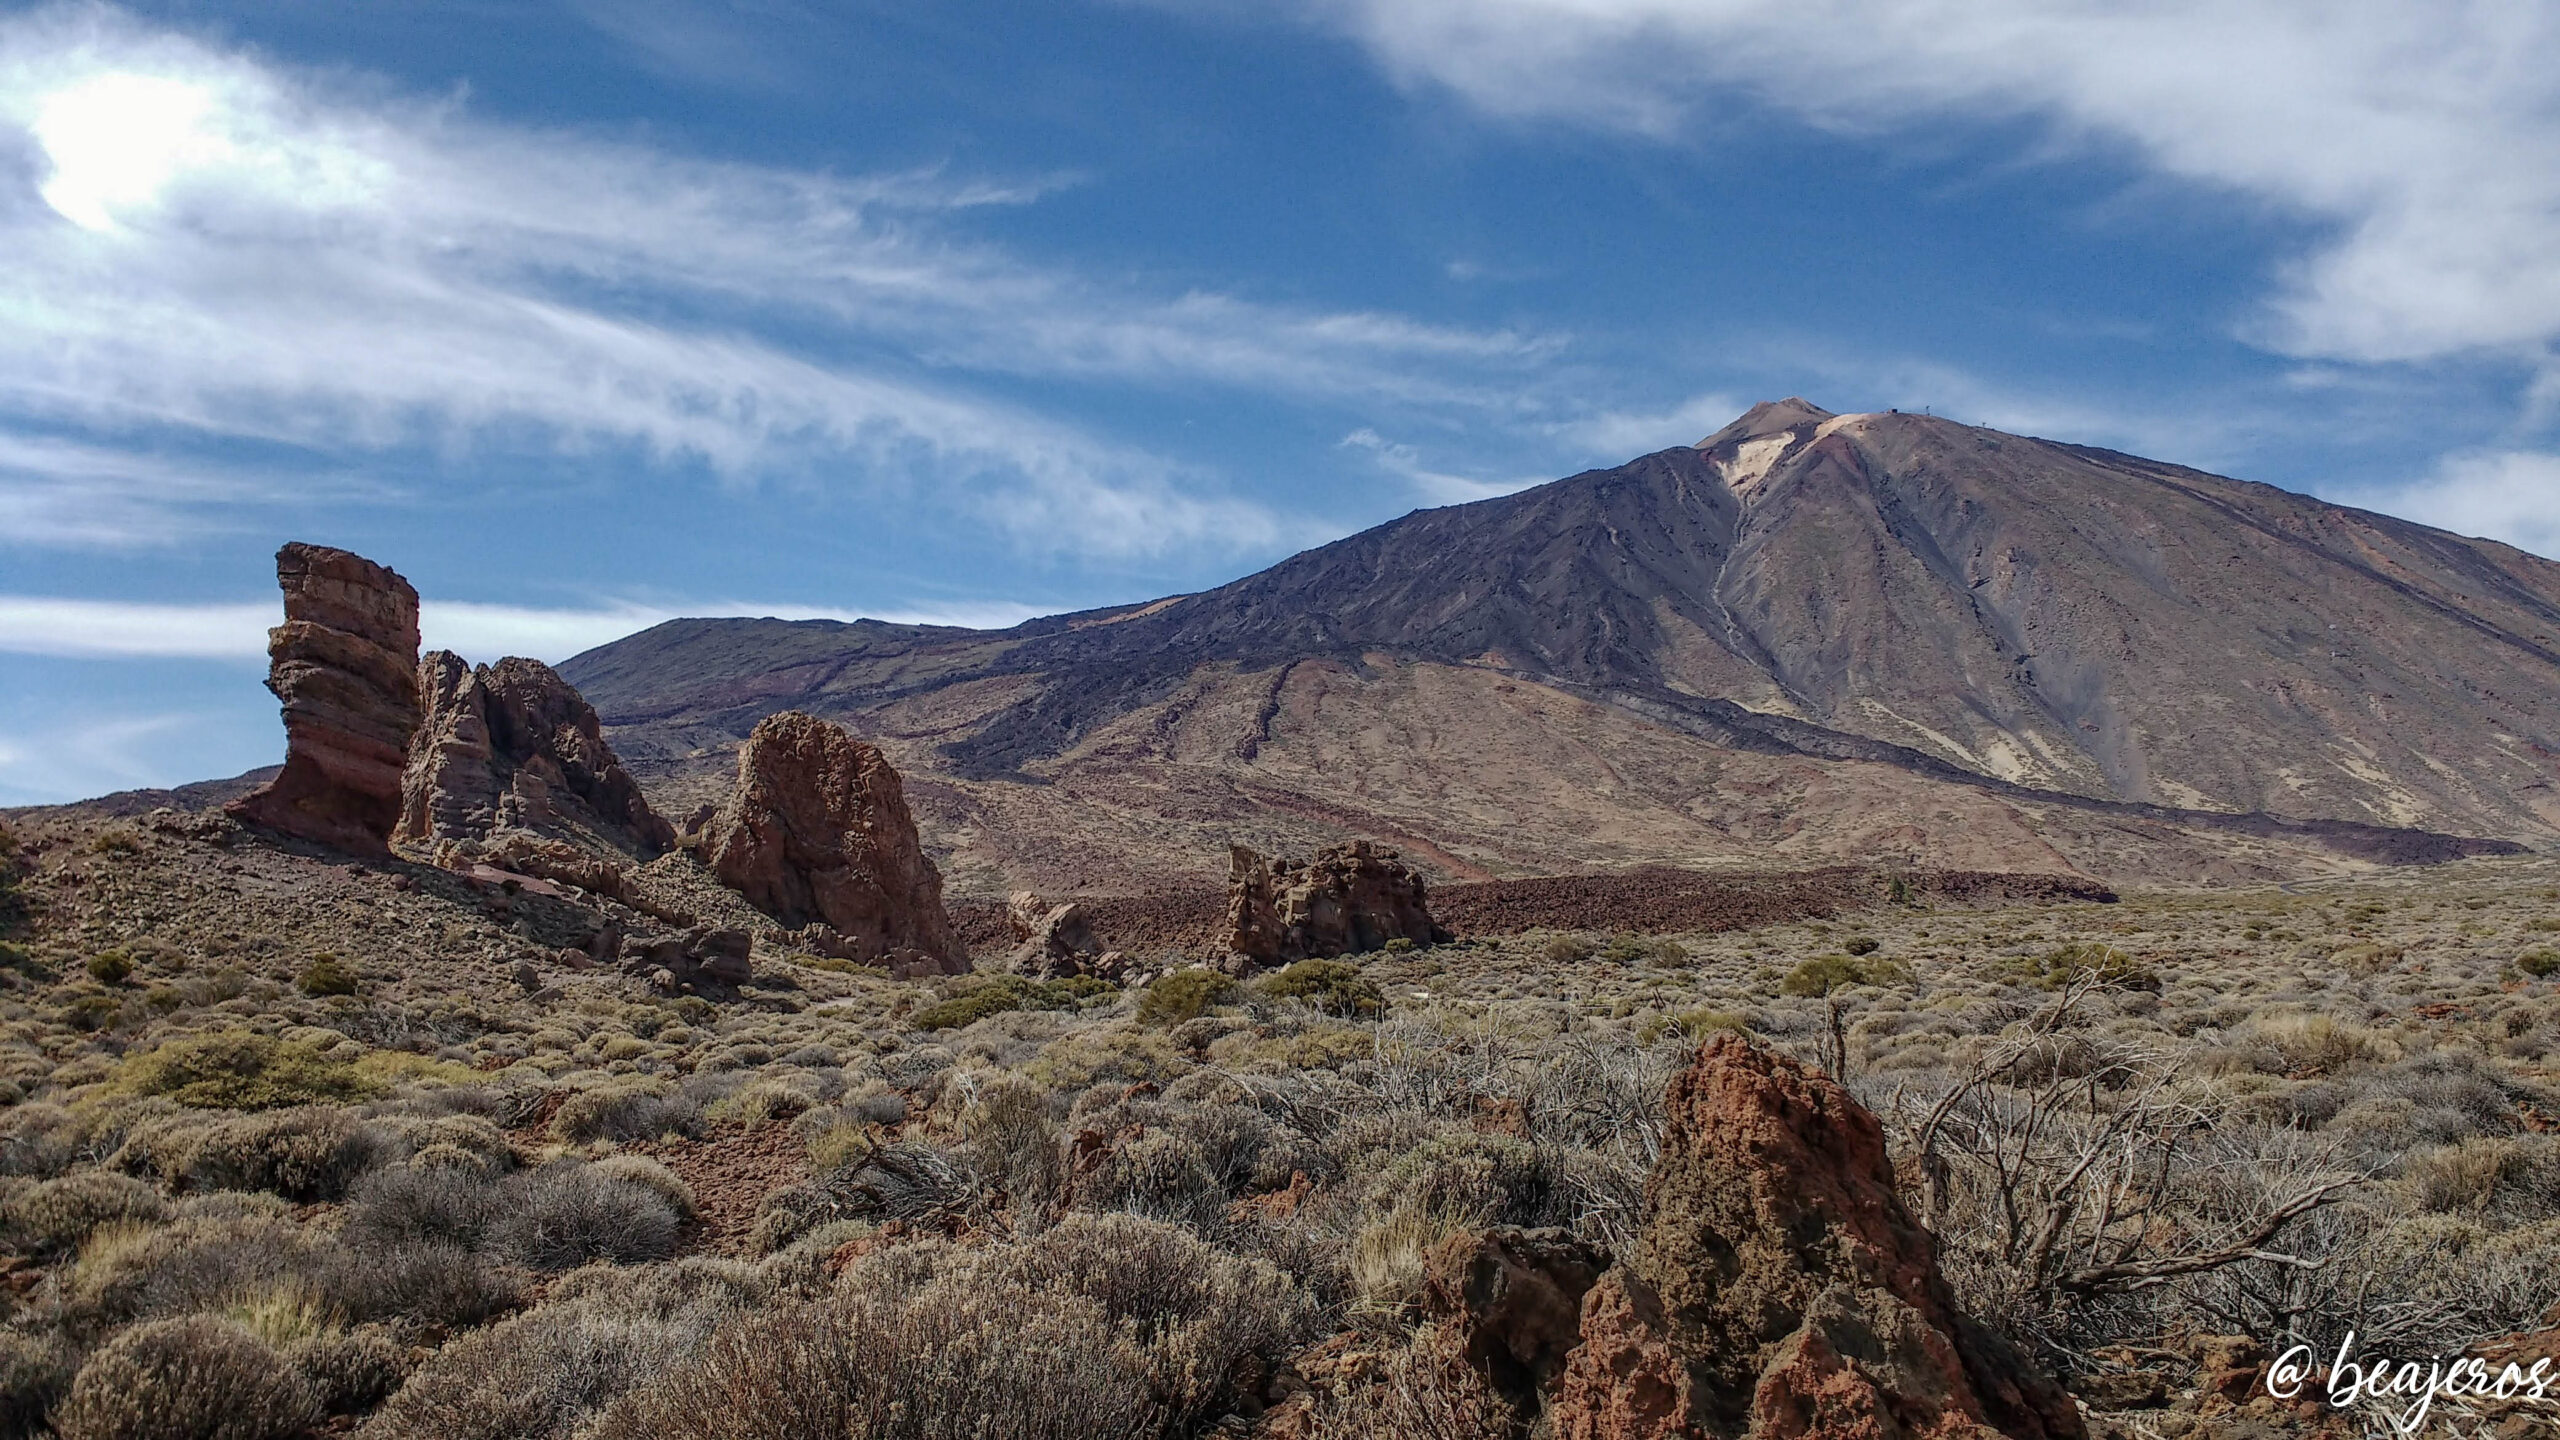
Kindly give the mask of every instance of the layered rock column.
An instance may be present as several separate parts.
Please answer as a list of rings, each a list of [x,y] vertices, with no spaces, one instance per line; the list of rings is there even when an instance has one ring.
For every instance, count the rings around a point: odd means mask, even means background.
[[[830,723],[799,712],[781,712],[760,722],[740,752],[738,787],[702,829],[704,858],[718,879],[786,927],[826,926],[828,947],[852,959],[887,963],[894,971],[959,973],[970,963],[943,906],[940,875],[923,849],[897,773],[879,750]]]
[[[269,631],[270,689],[282,703],[288,750],[282,772],[268,784],[228,806],[229,814],[249,823],[356,854],[382,856],[401,811],[402,774],[421,713],[418,690],[419,604],[416,590],[395,572],[346,551],[294,542],[281,548],[276,563],[285,606],[285,623]]]

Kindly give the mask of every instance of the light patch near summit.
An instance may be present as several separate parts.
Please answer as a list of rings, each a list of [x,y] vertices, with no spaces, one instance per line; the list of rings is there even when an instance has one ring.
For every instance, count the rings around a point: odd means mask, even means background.
[[[1747,496],[1762,482],[1799,438],[1792,432],[1781,433],[1746,441],[1737,447],[1733,460],[1714,462],[1720,476],[1737,494]]]

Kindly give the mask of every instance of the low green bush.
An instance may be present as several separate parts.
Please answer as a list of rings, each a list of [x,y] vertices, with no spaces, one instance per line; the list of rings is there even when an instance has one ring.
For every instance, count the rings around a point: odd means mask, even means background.
[[[1232,998],[1238,987],[1234,980],[1219,972],[1197,967],[1178,970],[1157,979],[1144,990],[1136,1016],[1141,1024],[1168,1027],[1198,1017],[1210,1008]]]
[[[2514,963],[2516,969],[2523,974],[2536,979],[2548,978],[2556,973],[2560,973],[2560,952],[2549,948],[2540,948],[2519,954]]]
[[[297,986],[303,994],[313,997],[350,996],[357,994],[360,988],[358,978],[352,970],[334,956],[324,955],[312,961],[301,973],[297,980]]]
[[[1785,995],[1819,997],[1853,985],[1877,986],[1906,983],[1912,978],[1906,966],[1889,959],[1836,953],[1811,957],[1798,963],[1783,978],[1780,989]]]
[[[101,984],[112,986],[119,985],[131,975],[135,967],[131,958],[122,950],[107,950],[91,957],[86,963],[87,973]]]
[[[188,1107],[255,1110],[369,1099],[381,1092],[381,1084],[308,1042],[290,1042],[245,1031],[225,1031],[175,1038],[152,1050],[128,1056],[117,1068],[117,1088],[140,1095],[161,1096]]]
[[[1259,981],[1255,988],[1270,998],[1300,1001],[1326,1013],[1351,1017],[1377,1016],[1385,1007],[1382,989],[1364,975],[1358,966],[1336,960],[1317,959],[1297,962]]]
[[[2163,983],[2154,971],[2109,946],[2093,942],[2064,945],[2042,957],[2017,961],[2013,972],[2044,989],[2058,989],[2082,978],[2094,978],[2099,984],[2117,989],[2159,992]]]
[[[1086,1001],[1114,993],[1116,987],[1093,977],[1080,976],[1042,982],[1012,975],[1000,975],[917,1012],[909,1022],[919,1028],[933,1030],[958,1028],[995,1014],[1019,1010],[1073,1010]]]

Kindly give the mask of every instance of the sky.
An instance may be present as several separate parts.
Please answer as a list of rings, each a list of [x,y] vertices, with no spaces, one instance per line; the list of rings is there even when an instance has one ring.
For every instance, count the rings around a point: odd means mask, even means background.
[[[1205,588],[1412,509],[1483,497],[1699,439],[1756,401],[1795,394],[1838,412],[1896,407],[2192,464],[2560,556],[2560,8],[2539,1],[2131,0],[483,0],[0,6],[0,806],[228,775],[281,758],[282,728],[262,680],[276,546],[292,538],[353,548],[417,583],[429,645],[555,660],[674,615],[870,616],[979,625]]]

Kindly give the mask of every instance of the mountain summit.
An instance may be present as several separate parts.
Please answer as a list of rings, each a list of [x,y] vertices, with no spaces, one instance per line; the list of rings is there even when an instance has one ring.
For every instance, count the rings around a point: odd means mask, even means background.
[[[1795,398],[1760,404],[1703,441],[1484,502],[1416,512],[1207,592],[985,631],[863,623],[679,620],[586,654],[562,667],[615,726],[614,743],[652,785],[683,791],[771,710],[816,709],[876,738],[912,776],[928,837],[951,850],[957,886],[1123,884],[1204,867],[1229,836],[1297,846],[1350,833],[1384,834],[1462,876],[1657,861],[1896,860],[2170,876],[2270,874],[2339,858],[2436,854],[2442,831],[2538,843],[2560,838],[2560,566],[2497,544],[2160,462],[1895,412],[1836,415]]]

